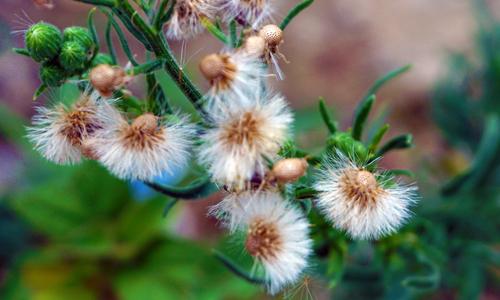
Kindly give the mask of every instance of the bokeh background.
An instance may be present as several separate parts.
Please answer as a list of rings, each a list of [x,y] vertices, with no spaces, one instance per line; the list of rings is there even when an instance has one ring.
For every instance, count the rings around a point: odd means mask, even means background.
[[[212,257],[211,250],[226,239],[214,221],[205,216],[207,206],[216,201],[217,195],[208,200],[178,204],[166,219],[161,217],[166,200],[137,183],[130,184],[113,178],[102,168],[90,162],[80,167],[57,167],[45,162],[32,151],[23,136],[34,106],[32,96],[39,83],[37,65],[29,59],[12,53],[10,47],[23,47],[23,36],[19,33],[33,22],[44,20],[60,26],[85,25],[89,6],[66,0],[55,0],[54,10],[40,9],[28,0],[1,0],[0,27],[0,299],[197,299],[266,299],[260,290],[234,276]],[[301,145],[311,150],[320,145],[326,134],[316,109],[318,96],[324,97],[343,127],[350,125],[355,105],[376,78],[390,70],[411,63],[412,70],[387,85],[378,95],[374,122],[384,119],[392,125],[388,138],[408,131],[414,135],[415,147],[408,151],[391,153],[381,162],[386,168],[408,168],[415,172],[425,201],[432,201],[445,181],[470,167],[483,127],[486,111],[499,113],[500,76],[483,71],[496,62],[500,65],[499,27],[489,25],[500,19],[500,1],[436,0],[318,0],[287,28],[282,51],[292,63],[282,65],[286,79],[273,85],[287,96],[297,114],[296,135]],[[197,61],[206,54],[218,50],[222,45],[207,34],[186,44],[186,51],[181,56],[181,44],[171,44],[184,67],[202,87],[207,87],[197,72]],[[455,122],[467,124],[452,108],[488,94],[489,108],[481,108],[473,121],[477,129],[468,141],[459,131],[450,132],[446,125]],[[482,271],[473,278],[483,278],[478,292],[472,295],[485,299],[500,299],[498,280]],[[436,299],[458,299],[456,285],[441,287],[430,295]],[[488,184],[492,191],[492,213],[499,213],[498,180]],[[45,103],[75,94],[70,89],[51,93],[38,101]],[[275,1],[280,2],[274,17],[279,21],[296,1]],[[328,298],[330,294],[321,283],[311,287],[318,299]],[[141,80],[135,80],[130,88],[139,96],[143,93]],[[468,77],[491,82],[487,86],[477,82],[462,89]],[[499,248],[497,226],[487,242]],[[172,178],[164,178],[165,182],[176,183],[182,180],[182,172]],[[140,58],[143,50],[130,38],[133,48]],[[182,102],[182,96],[172,87],[170,96]],[[449,110],[435,109],[443,98]],[[99,15],[97,27],[104,28],[106,19]],[[486,269],[498,276],[499,269],[489,264]],[[493,42],[486,44],[484,36],[492,37]],[[122,65],[126,64],[126,58],[120,52]],[[475,218],[472,211],[463,218]],[[490,75],[474,77],[478,73]],[[452,75],[465,75],[457,79]]]

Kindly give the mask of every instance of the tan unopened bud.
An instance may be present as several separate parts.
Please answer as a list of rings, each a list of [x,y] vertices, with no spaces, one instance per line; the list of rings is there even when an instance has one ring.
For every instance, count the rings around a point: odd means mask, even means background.
[[[255,35],[257,36],[252,36],[248,37],[245,41],[245,50],[248,54],[257,56],[259,57],[264,56],[266,47],[266,42],[263,37],[259,36]]]
[[[114,90],[118,88],[124,84],[126,76],[126,74],[124,70],[118,67],[114,67],[106,64],[101,64],[92,69],[89,75],[89,79],[92,85],[102,96],[107,97],[111,96]]]
[[[135,129],[136,129],[149,133],[154,133],[156,130],[158,126],[158,118],[152,114],[150,113],[146,113],[138,117],[133,121],[131,126]]]
[[[199,68],[201,72],[205,77],[206,79],[210,81],[216,79],[224,75],[225,64],[223,59],[220,55],[216,54],[211,54],[206,56],[202,59],[202,60],[199,65]]]
[[[290,158],[281,160],[274,164],[272,171],[272,173],[278,182],[285,183],[293,182],[297,180],[305,174],[308,166],[306,159],[302,158]]]
[[[260,36],[264,39],[266,43],[270,48],[274,48],[281,44],[283,40],[283,31],[278,26],[273,24],[268,24],[270,25],[265,25],[259,32],[259,36]]]

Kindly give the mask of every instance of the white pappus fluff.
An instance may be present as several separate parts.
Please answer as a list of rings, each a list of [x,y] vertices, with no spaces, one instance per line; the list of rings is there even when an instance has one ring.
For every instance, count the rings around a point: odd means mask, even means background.
[[[225,8],[223,18],[225,20],[230,20],[234,18],[238,19],[248,25],[251,25],[255,29],[257,28],[265,22],[269,20],[272,14],[273,10],[272,0],[225,0]]]
[[[217,54],[223,59],[224,65],[224,69],[221,75],[210,81],[211,87],[206,96],[208,109],[217,102],[226,101],[234,101],[234,97],[242,100],[250,98],[247,95],[257,93],[263,86],[265,82],[267,74],[267,69],[261,58],[255,56],[243,51],[238,51],[234,52],[228,52]]]
[[[257,99],[236,99],[232,102],[221,103],[210,110],[208,115],[213,121],[213,127],[208,129],[201,137],[202,143],[199,150],[199,161],[206,166],[214,181],[231,189],[242,189],[249,180],[255,175],[263,175],[267,167],[265,157],[272,159],[276,157],[277,153],[289,134],[289,128],[293,120],[292,114],[284,98],[278,94],[272,95],[255,92]]]
[[[315,188],[319,193],[316,203],[326,217],[338,228],[347,232],[354,239],[376,239],[390,234],[396,231],[411,215],[409,208],[417,199],[415,186],[397,182],[393,178],[385,179],[382,183],[380,178],[382,174],[375,172],[368,172],[363,165],[359,165],[338,151],[337,154],[325,161],[325,165],[318,176]]]
[[[204,29],[202,22],[202,18],[213,19],[220,8],[220,0],[177,0],[170,20],[168,24],[168,29],[166,34],[168,38],[178,40],[187,40],[201,33]]]
[[[122,179],[150,181],[164,172],[172,172],[174,167],[185,166],[190,156],[190,150],[195,132],[195,126],[188,123],[187,117],[177,117],[175,121],[161,121],[151,114],[145,114],[135,119],[131,124],[120,114],[114,116],[115,120],[114,125],[101,132],[98,136],[89,140],[88,146],[93,150],[97,159],[116,176]]]
[[[267,289],[270,294],[275,294],[285,287],[298,281],[308,265],[308,259],[312,252],[312,241],[309,237],[309,222],[300,209],[292,205],[282,197],[278,191],[247,191],[231,197],[223,201],[228,201],[226,208],[230,208],[226,215],[234,220],[224,223],[234,230],[241,230],[246,231],[247,235],[245,243],[245,248],[263,267],[267,284]]]
[[[84,145],[87,139],[109,125],[106,115],[115,111],[115,108],[108,102],[100,98],[96,92],[89,95],[85,94],[76,102],[70,108],[61,103],[52,108],[36,107],[36,113],[32,119],[33,126],[27,128],[27,136],[35,145],[35,149],[41,153],[43,157],[58,164],[72,164],[77,163],[81,160],[83,151],[85,153]]]

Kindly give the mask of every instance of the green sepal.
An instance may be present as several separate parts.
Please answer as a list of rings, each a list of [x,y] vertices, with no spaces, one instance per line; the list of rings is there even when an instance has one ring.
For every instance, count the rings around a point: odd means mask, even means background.
[[[361,163],[365,163],[367,159],[368,155],[368,151],[366,147],[361,142],[354,139],[349,133],[345,132],[338,132],[329,137],[327,141],[327,150],[330,152],[335,153],[336,150],[341,151],[344,155]]]
[[[42,83],[36,90],[34,93],[33,97],[33,101],[36,101],[37,99],[48,87],[45,83]]]
[[[113,61],[110,55],[103,53],[98,53],[94,58],[91,63],[91,67],[95,67],[102,64],[113,65]]]
[[[40,67],[39,74],[42,83],[49,87],[57,87],[62,85],[65,81],[67,77],[66,78],[66,73],[64,69],[55,64],[45,64]]]
[[[39,22],[31,26],[27,31],[25,37],[25,41],[26,47],[30,54],[30,55],[35,61],[43,63],[51,60],[57,56],[62,46],[63,41],[60,30],[55,26],[51,24],[43,22]]]
[[[30,54],[30,53],[27,49],[23,48],[12,48],[12,51],[17,54],[29,57],[31,57]]]

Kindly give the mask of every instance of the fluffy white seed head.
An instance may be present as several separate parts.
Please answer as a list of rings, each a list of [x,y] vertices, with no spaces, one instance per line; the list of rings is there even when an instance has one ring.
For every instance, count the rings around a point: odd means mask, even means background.
[[[354,239],[376,239],[394,232],[399,228],[410,215],[409,207],[416,201],[416,190],[414,186],[401,184],[397,182],[379,182],[380,174],[370,172],[363,166],[358,165],[341,153],[337,153],[337,155],[327,161],[319,176],[315,187],[319,192],[317,204],[327,218],[338,228],[347,232]]]
[[[209,112],[209,116],[213,121],[213,128],[208,129],[201,137],[203,142],[199,151],[199,159],[202,164],[206,165],[214,181],[230,189],[241,190],[254,175],[264,175],[267,168],[265,157],[273,159],[288,136],[290,126],[293,118],[285,100],[281,95],[265,95],[256,95],[257,99],[241,99],[215,106]]]
[[[201,33],[204,29],[202,22],[202,18],[214,19],[215,16],[219,8],[219,0],[178,0],[175,5],[173,13],[168,25],[167,36],[168,38],[176,40],[187,40]]]
[[[133,120],[131,124],[121,115],[114,115],[115,124],[90,140],[88,145],[93,151],[98,160],[116,176],[123,179],[150,181],[164,172],[171,172],[174,167],[183,166],[187,164],[194,134],[194,127],[188,123],[186,118],[180,118],[174,121],[163,122],[157,117],[147,112]]]
[[[95,92],[90,95],[82,95],[80,99],[69,108],[62,104],[59,104],[52,108],[38,107],[37,112],[32,120],[33,126],[28,128],[28,137],[35,145],[35,149],[41,153],[46,159],[59,164],[71,164],[80,162],[82,155],[87,156],[87,150],[85,146],[87,140],[110,125],[106,116],[116,110],[107,102],[99,98]]]
[[[307,265],[308,258],[312,251],[312,242],[309,236],[309,223],[300,210],[284,200],[279,192],[271,191],[262,191],[258,192],[248,191],[236,195],[232,195],[225,199],[224,209],[227,209],[225,216],[231,219],[225,224],[234,230],[241,230],[246,232],[245,249],[252,256],[264,267],[268,292],[273,295],[288,285],[297,282],[300,278]]]
[[[212,54],[205,57],[200,63],[200,71],[209,82],[212,87],[206,96],[208,101],[207,106],[211,107],[214,103],[224,101],[234,101],[235,98],[244,99],[249,97],[249,94],[255,94],[261,88],[266,75],[266,69],[261,59],[245,52],[227,52],[229,53]]]

